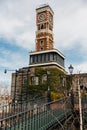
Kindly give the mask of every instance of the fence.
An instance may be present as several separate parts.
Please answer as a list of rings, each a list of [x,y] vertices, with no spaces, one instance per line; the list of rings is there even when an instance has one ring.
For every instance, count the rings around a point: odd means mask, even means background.
[[[0,123],[1,123],[2,130],[5,128],[7,128],[7,130],[45,130],[55,123],[57,122],[62,127],[61,123],[60,122],[66,119],[67,119],[68,116],[71,115],[71,103],[69,97],[68,99],[65,98],[55,101],[42,105],[38,106],[39,105],[35,105],[33,109],[27,109],[21,112],[11,113],[9,112],[7,116],[4,116],[4,118],[0,119]]]

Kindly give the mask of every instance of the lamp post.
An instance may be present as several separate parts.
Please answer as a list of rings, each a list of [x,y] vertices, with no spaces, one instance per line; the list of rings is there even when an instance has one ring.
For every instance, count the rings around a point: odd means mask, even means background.
[[[51,71],[47,70],[47,88],[48,86],[47,95],[47,99],[48,103],[51,102],[51,97],[50,86],[50,82],[49,78],[50,72]]]
[[[48,89],[50,85],[49,77],[50,73],[50,70],[47,70],[47,79]]]
[[[68,68],[71,75],[72,75],[74,67],[70,64],[70,66]]]
[[[63,76],[62,81],[62,86],[64,90],[64,95],[67,96],[67,92],[66,85],[66,78],[67,77]]]
[[[78,77],[78,89],[79,101],[79,110],[80,122],[80,130],[83,130],[84,129],[83,124],[82,109],[82,102],[81,97],[82,99],[81,94],[80,87],[79,78],[79,74]]]
[[[74,97],[72,84],[72,75],[74,67],[71,65],[68,67],[70,73],[71,81],[71,92],[69,93],[71,93],[70,97],[71,95],[71,100],[72,110],[73,112],[74,106]]]

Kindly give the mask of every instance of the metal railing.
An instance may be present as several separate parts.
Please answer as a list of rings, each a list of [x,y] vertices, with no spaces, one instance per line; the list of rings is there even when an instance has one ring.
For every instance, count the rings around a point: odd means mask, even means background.
[[[31,99],[27,101],[29,102],[24,101],[15,103],[11,102],[5,105],[1,106],[0,107],[0,119],[6,118],[7,117],[21,112],[26,110],[30,110],[34,108],[35,106],[39,106],[43,104],[47,103],[47,97],[43,96],[44,97],[40,97],[38,98],[34,97]]]
[[[17,112],[12,114],[14,115],[7,114],[9,115],[5,117],[5,116],[1,119],[0,120],[2,130],[4,129],[2,128],[7,128],[7,130],[45,130],[55,123],[59,124],[61,128],[62,126],[61,122],[66,119],[67,119],[68,116],[71,115],[72,111],[71,110],[71,103],[69,97],[68,99],[64,98],[59,100],[57,100],[43,105],[37,106],[39,105],[34,105],[34,108],[30,110],[31,109],[27,109],[21,112]]]

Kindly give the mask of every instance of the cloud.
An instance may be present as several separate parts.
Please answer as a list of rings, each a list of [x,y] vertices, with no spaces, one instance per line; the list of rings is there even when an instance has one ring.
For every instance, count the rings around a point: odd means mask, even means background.
[[[36,41],[34,39],[35,31],[33,31],[35,26],[34,25],[36,24],[32,21],[35,21],[34,12],[31,16],[31,14],[29,14],[31,9],[30,10],[29,5],[26,5],[28,4],[24,0],[12,2],[9,0],[7,3],[6,1],[1,4],[4,6],[1,6],[0,15],[0,37],[2,37],[9,41],[10,41],[11,44],[16,44],[21,47],[26,48],[30,49],[29,48],[31,47],[32,49],[32,42]],[[34,24],[32,24],[33,22]]]
[[[29,63],[28,58],[29,58],[27,50],[25,53],[25,50],[17,49],[15,53],[15,48],[14,51],[11,51],[5,48],[2,49],[0,49],[0,50],[2,53],[0,55],[0,76],[1,74],[0,79],[0,84],[2,84],[5,86],[3,87],[8,86],[10,89],[11,85],[11,74],[15,72],[15,70],[21,68],[25,66],[25,67],[28,66],[28,61]],[[5,75],[4,70],[7,69],[7,73]]]
[[[86,61],[80,64],[76,64],[75,67],[76,65],[74,72],[75,73],[87,73],[87,69],[86,65],[87,67],[87,62]]]
[[[55,37],[56,41],[59,41],[59,46],[60,48],[64,48],[67,49],[67,47],[73,48],[71,47],[75,46],[76,42],[81,41],[82,41],[81,45],[82,43],[83,47],[86,46],[85,41],[87,41],[87,36],[86,38],[87,30],[87,25],[86,27],[87,19],[87,7],[84,8],[84,7],[80,5],[77,7],[76,5],[75,9],[74,6],[71,10],[70,11],[68,7],[67,7],[65,12],[66,12],[65,14],[61,13],[60,16],[61,14],[60,18],[58,18],[54,21],[56,22],[55,24],[55,28],[59,28],[57,29],[55,29]],[[73,12],[72,9],[74,8]],[[57,43],[56,46],[58,47]],[[58,34],[58,38],[57,36]]]
[[[83,72],[87,72],[87,68],[85,66],[87,65],[85,61],[87,61],[87,43],[87,2],[85,1],[79,0],[71,2],[71,0],[64,4],[61,2],[58,3],[61,5],[57,6],[60,8],[55,8],[54,25],[54,32],[55,48],[61,50],[66,57],[65,61],[66,61],[65,67],[69,66],[69,64],[73,64],[75,68],[79,68],[80,65],[81,67]],[[79,63],[79,67],[78,65]]]
[[[26,53],[24,53],[24,56],[22,55],[23,54],[22,50],[21,52],[18,52],[18,51],[17,52],[11,52],[7,50],[6,52],[6,49],[5,50],[3,50],[3,54],[2,55],[4,55],[4,58],[3,57],[0,57],[0,66],[3,66],[4,68],[9,68],[9,69],[12,69],[13,68],[14,69],[14,68],[22,67],[22,66],[28,66],[28,55],[27,52]],[[26,55],[25,55],[26,54]],[[27,57],[26,56],[27,56]],[[27,62],[26,62],[27,61]]]

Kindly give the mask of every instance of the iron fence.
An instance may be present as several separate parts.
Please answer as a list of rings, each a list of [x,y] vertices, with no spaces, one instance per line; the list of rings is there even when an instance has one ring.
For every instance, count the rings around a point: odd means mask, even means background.
[[[57,122],[62,128],[61,121],[68,118],[66,117],[69,116],[71,113],[71,103],[69,97],[68,99],[64,98],[59,100],[58,100],[44,104],[45,105],[34,105],[34,108],[32,109],[25,109],[24,111],[20,112],[13,113],[13,116],[12,113],[7,115],[8,116],[5,116],[1,119],[0,120],[1,126],[1,130],[5,130],[3,129],[10,130],[45,130],[52,125]]]
[[[25,101],[21,103],[22,102],[19,102],[15,103],[11,102],[5,105],[1,106],[0,107],[0,119],[2,119],[15,114],[19,113],[23,111],[32,109],[37,106],[39,106],[43,104],[47,103],[47,97],[44,96],[42,97],[37,98],[35,97],[31,99],[27,102]]]

